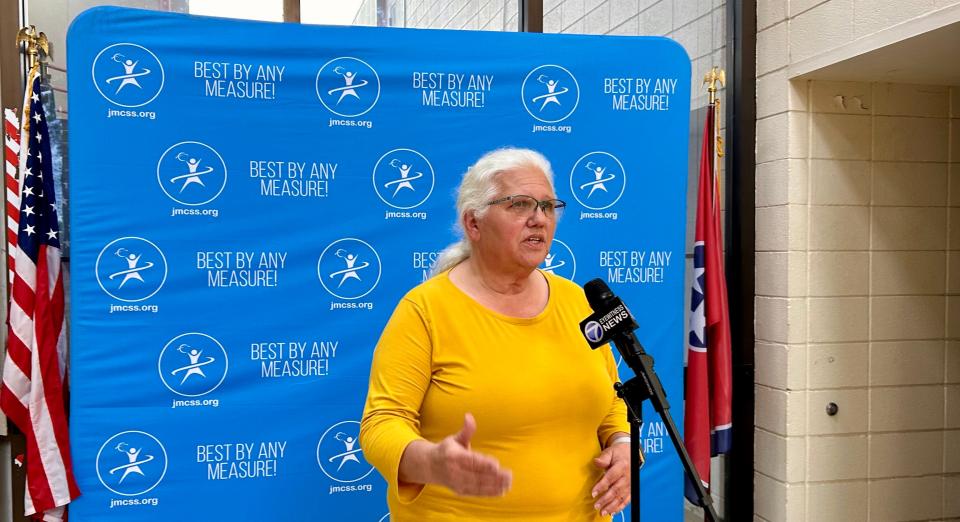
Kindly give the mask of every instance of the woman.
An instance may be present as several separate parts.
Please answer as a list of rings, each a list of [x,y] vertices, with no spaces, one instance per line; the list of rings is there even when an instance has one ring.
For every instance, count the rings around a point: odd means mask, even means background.
[[[569,280],[537,270],[549,251],[563,202],[555,199],[550,165],[542,155],[533,151],[507,148],[487,153],[465,173],[457,198],[458,224],[465,238],[447,248],[437,261],[435,276],[409,292],[398,305],[383,332],[375,352],[360,437],[365,456],[389,482],[388,501],[393,522],[521,520],[527,522],[595,521],[622,510],[629,500],[629,436],[624,403],[615,396],[616,367],[609,348],[592,351],[579,333],[578,323],[591,312],[581,289]]]

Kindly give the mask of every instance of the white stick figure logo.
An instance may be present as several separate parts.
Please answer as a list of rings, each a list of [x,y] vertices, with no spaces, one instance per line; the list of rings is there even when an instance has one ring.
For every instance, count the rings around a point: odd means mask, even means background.
[[[356,482],[365,478],[373,471],[373,466],[366,461],[359,443],[358,436],[360,424],[356,421],[341,421],[329,427],[320,438],[317,445],[317,463],[325,475],[333,481],[344,483]]]
[[[344,260],[347,268],[329,274],[330,279],[338,276],[342,276],[337,288],[341,287],[346,280],[351,278],[362,282],[362,279],[357,272],[370,266],[369,262],[364,262],[358,266],[356,264],[358,260],[358,255],[347,251],[341,248],[334,252],[336,256]]]
[[[332,95],[338,92],[341,93],[335,105],[340,104],[346,96],[351,96],[360,101],[360,97],[356,91],[356,89],[366,86],[369,82],[366,80],[361,80],[358,84],[353,84],[356,79],[357,73],[353,71],[347,70],[342,66],[335,66],[333,73],[343,78],[345,85],[341,87],[334,88],[327,91],[327,95]]]
[[[118,248],[114,255],[123,259],[127,264],[127,269],[116,272],[109,275],[109,279],[112,280],[120,276],[124,276],[117,288],[122,288],[130,280],[135,280],[146,283],[139,272],[152,268],[154,264],[148,261],[142,266],[138,266],[143,254],[136,254],[129,251],[125,248]]]
[[[318,70],[315,82],[315,90],[320,101],[330,112],[343,117],[355,117],[365,114],[374,107],[380,97],[380,81],[376,70],[366,62],[357,58],[349,57],[338,57],[327,62]]]
[[[192,206],[204,205],[218,198],[225,188],[228,175],[225,160],[215,149],[204,143],[193,141],[183,141],[168,147],[161,155],[157,163],[157,181],[162,191],[172,200],[183,205]]]
[[[368,294],[378,285],[382,272],[382,264],[378,253],[371,245],[359,239],[353,238],[343,238],[330,243],[321,253],[317,262],[317,276],[324,289],[333,296],[340,299],[358,299]]]
[[[399,148],[391,150],[380,157],[374,167],[372,175],[373,187],[378,197],[386,204],[391,207],[401,209],[410,209],[418,207],[428,200],[432,193],[435,183],[435,173],[429,160],[421,153],[415,150],[406,148]]]
[[[201,160],[193,157],[185,152],[181,152],[176,155],[176,160],[185,163],[188,172],[170,178],[170,182],[173,183],[183,180],[183,184],[178,192],[182,193],[190,184],[198,184],[202,187],[206,187],[201,178],[203,176],[212,173],[214,169],[211,167],[206,167],[202,170],[198,170]]]
[[[521,84],[521,98],[525,109],[530,116],[537,120],[548,123],[555,123],[566,119],[575,111],[579,103],[580,93],[579,85],[573,74],[561,65],[545,64],[535,68],[528,73]]]
[[[165,387],[175,394],[187,397],[197,397],[209,394],[218,388],[224,381],[228,372],[229,364],[227,353],[222,344],[212,336],[198,332],[188,332],[177,336],[167,342],[159,354],[157,366],[159,377]]]
[[[362,452],[362,449],[358,448],[354,449],[357,443],[357,439],[342,432],[337,432],[334,438],[343,443],[345,447],[344,452],[328,458],[328,462],[333,462],[337,459],[341,459],[336,471],[340,471],[341,469],[348,460],[360,464],[360,462],[356,454]]]
[[[590,186],[590,190],[586,197],[590,198],[596,190],[601,190],[605,192],[609,192],[605,184],[615,179],[616,175],[612,173],[607,176],[605,176],[607,168],[593,162],[594,161],[589,161],[583,166],[594,175],[594,179],[580,185],[580,189],[583,190]]]
[[[98,92],[109,102],[122,107],[140,107],[153,101],[162,91],[165,79],[163,66],[156,54],[145,47],[131,43],[117,43],[103,48],[94,58],[91,68],[92,80]]]
[[[105,245],[97,257],[95,265],[95,274],[98,285],[109,296],[120,301],[131,302],[144,301],[158,292],[164,284],[167,276],[167,263],[163,252],[151,241],[137,237],[129,236],[119,238]]]
[[[415,193],[415,189],[410,182],[420,178],[425,174],[419,171],[410,176],[412,165],[402,162],[397,157],[390,160],[389,165],[399,171],[400,178],[384,183],[384,188],[389,188],[395,186],[393,196],[394,198],[401,189],[406,188]]]
[[[126,57],[120,53],[116,53],[112,56],[111,60],[120,64],[123,68],[124,74],[108,78],[106,81],[107,84],[111,84],[116,81],[121,80],[114,94],[118,94],[125,86],[132,85],[142,90],[142,87],[136,78],[150,74],[151,70],[144,67],[140,72],[136,71],[139,60],[134,60]]]
[[[573,252],[567,244],[558,239],[554,238],[550,251],[545,258],[544,262],[540,269],[545,272],[553,273],[553,274],[573,280],[576,268],[576,260]]]
[[[173,370],[170,375],[177,375],[178,373],[185,372],[181,381],[181,385],[185,383],[188,377],[192,375],[197,375],[203,378],[207,378],[202,369],[203,366],[213,363],[216,359],[208,355],[204,361],[200,361],[203,351],[202,349],[195,348],[183,343],[177,349],[177,351],[187,356],[189,360],[189,364],[180,368]]]
[[[624,194],[628,175],[621,161],[613,154],[603,151],[594,151],[583,155],[574,164],[570,172],[570,190],[577,202],[587,208],[594,210],[603,210],[616,204]],[[585,170],[590,174],[584,174]]]
[[[544,74],[542,74],[537,77],[537,81],[545,86],[547,90],[547,93],[534,97],[531,101],[535,104],[542,101],[540,108],[541,113],[549,103],[554,103],[559,106],[562,105],[557,97],[570,91],[565,87],[558,91],[559,80],[551,78]]]
[[[545,258],[543,270],[549,272],[553,273],[553,271],[564,266],[565,262],[561,260],[555,265],[553,263],[557,255],[550,253]]]
[[[107,439],[98,450],[95,463],[97,476],[103,486],[115,494],[126,496],[135,496],[143,494],[155,488],[164,478],[167,468],[168,457],[164,446],[155,436],[143,431],[130,430],[118,433]]]
[[[140,454],[143,448],[128,447],[127,443],[121,442],[114,448],[119,452],[123,454],[130,462],[115,467],[109,470],[109,474],[112,475],[119,471],[124,471],[117,484],[122,484],[128,475],[135,473],[144,476],[144,473],[140,467],[140,465],[154,460],[154,456],[150,455],[145,455],[141,461]]]

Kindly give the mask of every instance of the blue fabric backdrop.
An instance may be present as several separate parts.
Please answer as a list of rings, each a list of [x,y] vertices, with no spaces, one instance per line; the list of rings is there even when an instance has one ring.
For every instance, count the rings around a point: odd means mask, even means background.
[[[685,215],[690,63],[681,47],[668,39],[332,27],[235,21],[116,8],[95,8],[78,17],[69,31],[70,151],[73,249],[70,323],[72,372],[71,433],[75,469],[84,494],[71,509],[73,521],[128,520],[387,520],[384,480],[364,459],[356,440],[373,346],[397,300],[422,280],[438,252],[453,239],[453,191],[466,167],[488,150],[509,145],[539,149],[553,162],[557,195],[569,203],[545,268],[581,283],[600,276],[629,304],[642,325],[637,334],[652,354],[674,406],[681,406],[682,389]],[[648,407],[644,431],[648,462],[643,471],[642,507],[649,520],[682,520],[682,470],[657,417]]]

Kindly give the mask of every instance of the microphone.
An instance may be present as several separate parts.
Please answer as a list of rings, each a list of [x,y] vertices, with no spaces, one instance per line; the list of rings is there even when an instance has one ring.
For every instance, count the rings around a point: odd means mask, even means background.
[[[585,283],[584,290],[593,313],[580,323],[581,331],[593,350],[612,341],[624,360],[635,374],[635,378],[613,384],[617,394],[626,403],[631,429],[631,491],[635,502],[631,508],[632,520],[639,520],[639,453],[640,427],[643,421],[642,403],[649,399],[653,408],[660,414],[671,440],[681,459],[691,485],[696,490],[700,505],[704,507],[706,521],[719,521],[710,496],[705,489],[694,464],[682,441],[678,430],[669,412],[670,407],[662,384],[654,369],[654,360],[644,349],[633,333],[638,326],[628,308],[610,289],[602,279],[597,278]]]
[[[583,285],[587,300],[594,312],[580,323],[581,331],[593,350],[613,341],[622,358],[636,375],[640,377],[642,382],[642,396],[659,398],[653,402],[654,406],[659,412],[670,408],[661,383],[653,368],[654,360],[645,350],[633,332],[638,325],[627,307],[611,290],[602,279],[596,278]]]
[[[585,283],[584,288],[587,300],[594,312],[580,323],[581,330],[591,347],[595,349],[615,340],[615,336],[624,336],[632,354],[639,355],[644,353],[642,346],[631,332],[639,327],[626,305],[617,297],[613,293],[603,280],[597,278]]]

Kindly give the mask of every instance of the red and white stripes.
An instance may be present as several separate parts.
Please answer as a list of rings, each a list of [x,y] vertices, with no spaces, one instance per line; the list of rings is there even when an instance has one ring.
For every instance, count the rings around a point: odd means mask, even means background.
[[[4,109],[4,166],[6,194],[7,250],[8,285],[13,285],[15,262],[14,254],[16,250],[19,218],[19,206],[20,200],[18,180],[17,176],[20,150],[20,124],[14,111],[10,109]]]
[[[24,430],[28,456],[39,458],[40,464],[28,462],[26,503],[27,513],[34,512],[33,503],[40,502],[45,510],[68,503],[77,494],[71,489],[70,463],[68,433],[64,411],[62,383],[63,370],[58,355],[65,346],[64,298],[59,249],[42,246],[36,267],[33,260],[18,249],[17,268],[10,306],[10,323],[8,329],[8,352],[0,398],[11,419],[20,426],[30,426]],[[55,513],[44,513],[56,517]]]

